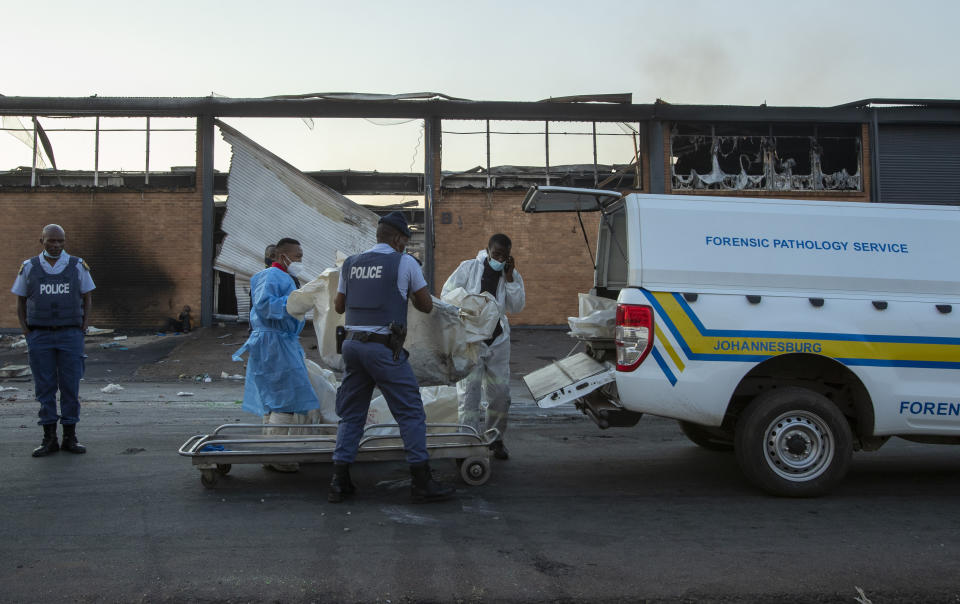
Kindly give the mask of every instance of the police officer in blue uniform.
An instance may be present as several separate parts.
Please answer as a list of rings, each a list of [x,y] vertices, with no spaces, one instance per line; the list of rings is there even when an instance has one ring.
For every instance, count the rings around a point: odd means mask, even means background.
[[[44,433],[42,444],[31,453],[35,457],[46,456],[61,449],[78,454],[86,453],[86,448],[77,441],[76,430],[80,408],[78,392],[84,369],[84,336],[92,306],[91,293],[95,286],[89,272],[89,266],[80,258],[71,256],[64,251],[65,233],[60,225],[50,224],[43,228],[40,242],[44,250],[41,254],[23,262],[11,291],[18,296],[18,318],[28,345],[30,365],[34,380],[36,398],[40,402],[39,421]],[[63,425],[62,445],[57,442],[57,421]],[[57,389],[60,393],[60,413],[57,412]]]
[[[328,497],[329,502],[339,502],[356,491],[350,478],[349,467],[354,462],[366,419],[374,386],[380,389],[399,428],[412,478],[411,497],[416,502],[439,501],[453,496],[454,488],[437,482],[432,478],[426,444],[426,419],[418,384],[408,361],[408,353],[401,347],[406,333],[407,297],[419,312],[430,313],[433,303],[417,260],[403,252],[411,234],[402,212],[391,212],[380,219],[377,232],[377,244],[366,252],[349,257],[342,266],[334,308],[339,315],[345,313],[346,333],[341,347],[345,370],[336,398],[336,412],[340,418],[334,455],[334,471]]]

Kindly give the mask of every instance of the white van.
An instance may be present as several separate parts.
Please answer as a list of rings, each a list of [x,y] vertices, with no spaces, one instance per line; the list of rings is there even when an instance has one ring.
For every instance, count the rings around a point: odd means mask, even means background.
[[[822,494],[840,481],[848,470],[853,450],[876,450],[893,435],[924,443],[960,443],[960,317],[952,310],[960,301],[960,207],[671,195],[620,194],[610,191],[548,187],[532,188],[522,203],[524,212],[601,212],[593,295],[617,299],[615,328],[609,336],[588,338],[586,350],[523,378],[536,401],[545,408],[572,401],[602,427],[634,425],[643,412],[677,420],[691,441],[711,449],[733,449],[744,474],[754,485],[777,495],[806,496]]]

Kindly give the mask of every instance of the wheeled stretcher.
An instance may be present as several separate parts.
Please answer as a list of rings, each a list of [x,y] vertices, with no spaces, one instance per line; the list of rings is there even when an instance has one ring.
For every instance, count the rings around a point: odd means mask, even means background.
[[[192,436],[179,448],[178,455],[191,458],[192,463],[201,473],[201,483],[208,488],[213,488],[221,475],[227,475],[235,464],[332,463],[337,429],[336,424],[299,424],[282,426],[295,434],[269,434],[276,426],[237,423],[220,425],[212,433]],[[491,429],[481,434],[472,427],[454,423],[428,423],[426,439],[430,459],[454,459],[458,467],[461,479],[468,485],[477,486],[487,483],[490,473],[490,444],[499,437],[499,430]],[[356,458],[357,463],[368,461],[404,461],[405,453],[397,424],[372,424],[365,427]]]

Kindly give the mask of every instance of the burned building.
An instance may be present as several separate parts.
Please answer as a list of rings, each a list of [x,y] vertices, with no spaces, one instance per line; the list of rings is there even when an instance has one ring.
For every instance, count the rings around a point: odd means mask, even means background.
[[[546,184],[677,195],[753,196],[888,203],[960,204],[960,100],[868,99],[833,107],[796,107],[633,104],[628,94],[575,97],[537,102],[482,102],[430,95],[313,95],[272,99],[188,98],[78,98],[0,97],[3,130],[33,145],[33,166],[0,166],[0,204],[5,216],[0,252],[13,277],[20,260],[35,254],[40,226],[57,221],[67,230],[68,248],[92,264],[98,287],[92,322],[99,326],[151,327],[186,304],[196,309],[206,326],[218,315],[243,315],[232,268],[216,270],[224,213],[230,211],[228,177],[212,169],[219,117],[381,118],[423,120],[423,171],[392,173],[346,170],[294,173],[278,180],[293,190],[310,182],[334,195],[409,194],[423,201],[403,208],[417,228],[426,276],[435,293],[460,261],[474,256],[494,231],[511,235],[519,268],[528,284],[527,308],[512,320],[516,324],[559,325],[576,312],[576,292],[591,288],[596,217],[591,215],[525,215],[519,204],[529,186]],[[62,119],[94,119],[100,136],[101,118],[131,117],[146,121],[146,152],[140,168],[105,172],[56,169],[55,149],[44,138],[49,115]],[[155,124],[166,117],[186,120],[196,160],[195,166],[163,172],[150,171],[150,136],[160,136]],[[450,151],[466,139],[475,151],[466,165],[450,165]],[[0,309],[0,328],[14,328],[18,324],[12,295]]]

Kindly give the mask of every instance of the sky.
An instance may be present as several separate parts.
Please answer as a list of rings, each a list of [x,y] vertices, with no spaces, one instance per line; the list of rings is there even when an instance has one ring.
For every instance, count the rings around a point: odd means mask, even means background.
[[[474,100],[535,101],[556,96],[630,92],[635,103],[651,103],[659,98],[672,103],[809,106],[828,106],[871,97],[960,99],[958,71],[960,4],[952,1],[812,0],[806,2],[593,0],[376,2],[167,0],[163,2],[37,0],[6,5],[0,51],[8,59],[0,94],[23,96],[207,96],[253,97],[320,92],[400,93],[430,91]],[[302,169],[422,170],[421,123],[373,123],[360,120],[317,120],[312,130],[299,120],[229,120],[236,127]],[[460,169],[484,163],[474,136],[461,156],[450,143],[452,167]],[[30,164],[3,153],[12,143],[0,143],[0,169]],[[503,163],[520,163],[525,156],[515,136],[499,148],[520,150]],[[218,170],[228,166],[229,149],[217,149]],[[181,162],[172,157],[151,161],[151,170]],[[533,150],[543,146],[532,142],[529,164],[543,165]],[[139,153],[121,153],[127,164],[140,162]],[[53,141],[74,164],[69,144]],[[611,148],[611,161],[621,152]]]

